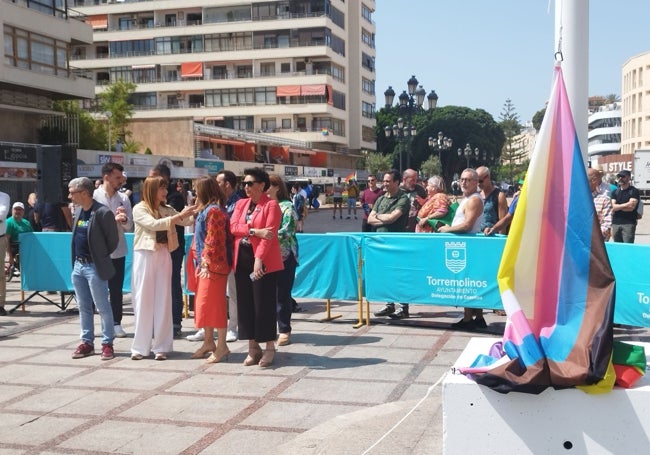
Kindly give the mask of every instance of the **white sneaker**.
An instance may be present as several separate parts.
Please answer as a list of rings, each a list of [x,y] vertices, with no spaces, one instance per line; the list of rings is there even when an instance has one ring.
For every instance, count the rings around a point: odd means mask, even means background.
[[[238,332],[234,330],[229,330],[227,331],[226,342],[233,342],[238,340]]]
[[[201,328],[193,335],[189,335],[185,338],[189,341],[195,342],[202,341],[205,339],[205,332],[203,328]]]
[[[121,325],[117,324],[119,325],[114,325],[114,329],[115,337],[120,338],[124,338],[128,335],[126,333],[121,326]]]

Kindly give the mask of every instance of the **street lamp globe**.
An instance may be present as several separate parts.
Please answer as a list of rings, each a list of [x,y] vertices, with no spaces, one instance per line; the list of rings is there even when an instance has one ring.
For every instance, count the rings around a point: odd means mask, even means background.
[[[436,90],[432,90],[427,97],[428,102],[429,106],[429,110],[434,109],[437,107],[438,96],[435,91]]]
[[[419,82],[418,81],[415,76],[416,75],[412,75],[410,79],[408,80],[407,84],[408,88],[408,92],[411,96],[415,95],[416,90]]]
[[[392,88],[392,86],[389,86],[387,90],[384,92],[385,100],[386,107],[392,107],[395,95],[395,91]]]

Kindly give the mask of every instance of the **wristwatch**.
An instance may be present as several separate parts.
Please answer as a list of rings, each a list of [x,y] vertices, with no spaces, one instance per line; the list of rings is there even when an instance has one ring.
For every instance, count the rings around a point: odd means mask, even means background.
[[[249,236],[254,236],[254,229],[250,228],[252,229],[249,229]]]

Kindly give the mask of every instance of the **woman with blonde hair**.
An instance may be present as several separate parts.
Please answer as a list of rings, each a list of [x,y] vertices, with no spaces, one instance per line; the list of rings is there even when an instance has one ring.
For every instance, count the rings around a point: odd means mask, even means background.
[[[142,188],[142,201],[133,207],[134,232],[132,275],[132,299],[135,317],[135,326],[134,337],[131,349],[131,359],[140,360],[153,350],[156,360],[165,360],[173,345],[173,331],[171,301],[171,272],[172,266],[170,253],[179,247],[175,225],[186,226],[192,224],[195,206],[185,207],[180,213],[166,204],[167,196],[167,183],[161,176],[145,178]]]
[[[230,352],[226,344],[227,310],[226,285],[232,262],[232,240],[229,229],[229,219],[224,208],[225,196],[215,179],[208,176],[200,177],[194,184],[197,204],[197,213],[193,246],[196,258],[196,268],[197,288],[194,302],[196,327],[204,329],[205,337],[202,346],[193,354],[191,358],[202,358],[211,353],[206,362],[217,363],[228,356]],[[217,328],[217,345],[214,341],[214,328]]]

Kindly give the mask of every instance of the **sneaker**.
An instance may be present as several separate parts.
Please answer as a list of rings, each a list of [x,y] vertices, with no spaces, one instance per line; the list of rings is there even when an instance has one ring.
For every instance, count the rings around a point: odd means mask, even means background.
[[[111,344],[105,343],[107,344],[102,344],[101,359],[102,360],[110,360],[114,358],[114,352],[113,345]]]
[[[196,333],[192,335],[189,335],[185,338],[189,341],[194,342],[204,341],[205,337],[205,332],[203,328],[200,328]]]
[[[277,342],[279,347],[280,346],[285,346],[291,344],[290,335],[290,333],[280,333]]]
[[[404,319],[409,317],[409,313],[408,309],[402,308],[400,308],[395,312],[388,315],[391,319],[400,320],[400,319]]]
[[[94,347],[94,345],[84,342],[82,342],[76,349],[73,353],[72,356],[73,359],[77,359],[82,358],[93,355],[95,354]]]
[[[238,340],[238,332],[234,330],[227,330],[226,342],[234,342]]]
[[[374,313],[375,316],[379,317],[383,316],[386,316],[395,312],[395,308],[394,304],[387,304],[383,309],[379,311]]]
[[[127,335],[125,331],[123,329],[120,324],[116,324],[114,327],[115,337],[120,338],[125,338]]]

